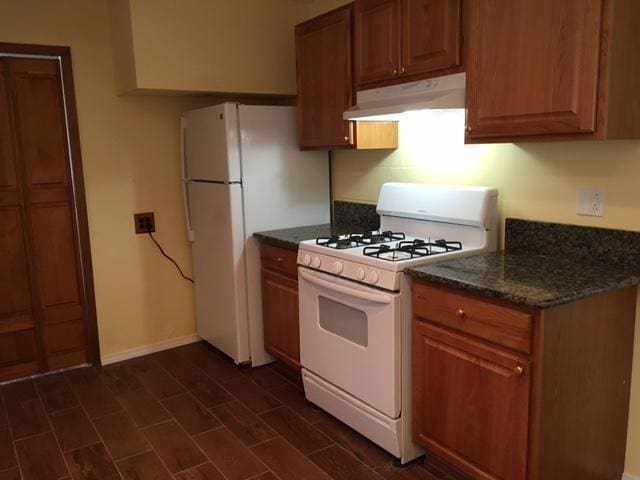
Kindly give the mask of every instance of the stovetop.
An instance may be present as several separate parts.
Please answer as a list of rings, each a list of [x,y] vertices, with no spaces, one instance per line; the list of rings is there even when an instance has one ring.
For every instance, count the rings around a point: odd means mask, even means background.
[[[462,250],[462,243],[457,241],[450,241],[443,239],[419,238],[409,237],[404,232],[381,231],[373,231],[361,233],[352,233],[328,237],[322,237],[315,239],[315,245],[327,250],[340,251],[328,253],[329,255],[347,258],[355,261],[359,257],[366,257],[383,260],[389,262],[397,262]],[[308,244],[314,241],[302,242]]]

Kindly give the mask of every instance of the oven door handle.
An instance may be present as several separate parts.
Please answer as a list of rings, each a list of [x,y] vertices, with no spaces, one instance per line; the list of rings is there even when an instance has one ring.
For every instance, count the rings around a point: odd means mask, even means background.
[[[341,293],[370,302],[382,304],[390,304],[392,301],[392,297],[381,294],[370,293],[351,288],[322,279],[304,270],[300,269],[298,273],[301,278],[313,284]]]

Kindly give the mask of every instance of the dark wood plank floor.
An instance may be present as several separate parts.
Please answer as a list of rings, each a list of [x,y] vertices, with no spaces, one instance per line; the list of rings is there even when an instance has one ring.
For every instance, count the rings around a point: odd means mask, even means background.
[[[99,368],[83,368],[4,385],[0,399],[0,480],[152,480],[164,479],[187,480],[294,480],[315,479],[457,480],[461,478],[436,460],[423,458],[400,470],[393,467],[390,455],[325,412],[314,410],[304,397],[298,376],[278,364],[251,369],[237,367],[219,352],[202,342]]]

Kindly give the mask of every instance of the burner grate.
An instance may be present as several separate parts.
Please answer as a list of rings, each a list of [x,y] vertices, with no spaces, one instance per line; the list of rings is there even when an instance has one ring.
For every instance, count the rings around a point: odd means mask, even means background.
[[[424,257],[455,251],[463,249],[461,242],[451,241],[447,241],[443,239],[433,241],[417,239],[415,240],[398,242],[395,247],[384,245],[365,247],[363,251],[364,255],[389,261],[398,261]]]
[[[370,231],[372,232],[339,235],[324,237],[320,237],[316,239],[316,244],[322,246],[334,249],[346,249],[369,245],[373,245],[388,242],[405,240],[405,233],[398,232],[386,231],[382,232],[378,231]]]

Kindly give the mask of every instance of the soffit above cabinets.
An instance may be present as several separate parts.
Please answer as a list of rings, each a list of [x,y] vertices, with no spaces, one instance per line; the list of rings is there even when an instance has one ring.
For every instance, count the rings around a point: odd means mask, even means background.
[[[115,75],[118,93],[136,93],[193,94],[214,93],[232,95],[245,95],[292,96],[296,95],[293,30],[295,24],[337,6],[348,3],[344,0],[313,0],[297,1],[261,0],[257,2],[239,2],[235,0],[197,0],[177,3],[173,0],[111,0],[109,4],[111,11],[111,27]]]

